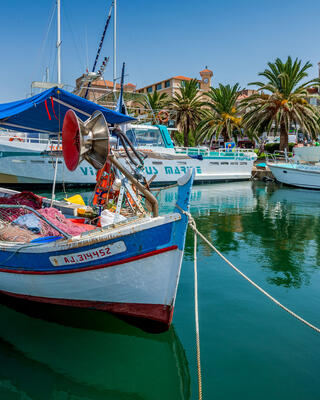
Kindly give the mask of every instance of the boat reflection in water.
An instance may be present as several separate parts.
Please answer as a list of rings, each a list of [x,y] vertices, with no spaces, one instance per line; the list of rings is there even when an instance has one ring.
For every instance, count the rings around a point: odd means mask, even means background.
[[[292,212],[294,211],[296,215],[297,214],[319,216],[320,214],[319,204],[320,200],[320,192],[316,190],[284,187],[278,187],[271,195],[269,201],[273,203],[277,203],[282,205],[282,207],[290,207]]]
[[[185,353],[173,327],[167,332],[160,335],[148,334],[108,314],[89,310],[80,310],[55,306],[24,302],[20,300],[0,296],[0,310],[2,322],[0,333],[0,399],[14,398],[25,399],[104,399],[139,399],[150,398],[150,392],[153,399],[190,399],[190,377]]]
[[[204,215],[212,210],[222,212],[227,209],[239,210],[240,209],[249,211],[255,207],[255,200],[251,181],[246,181],[244,182],[239,182],[219,183],[211,185],[203,185],[193,186],[192,191],[190,208],[192,213]],[[160,192],[158,198],[161,205],[161,212],[164,213],[173,208],[177,200],[177,188],[170,188]]]
[[[193,186],[191,204],[191,210],[200,231],[214,243],[216,247],[226,255],[231,254],[237,254],[239,266],[255,265],[255,270],[260,267],[265,275],[266,283],[287,288],[295,288],[310,287],[311,278],[312,274],[316,273],[320,264],[320,192],[312,190],[286,187],[273,183],[267,184],[260,182],[236,182],[220,184]],[[161,192],[159,196],[162,212],[166,212],[174,206],[176,199],[176,187]],[[185,250],[186,257],[191,260],[193,256],[193,241],[192,232],[188,232]],[[211,252],[205,245],[204,249],[206,257],[210,257]]]

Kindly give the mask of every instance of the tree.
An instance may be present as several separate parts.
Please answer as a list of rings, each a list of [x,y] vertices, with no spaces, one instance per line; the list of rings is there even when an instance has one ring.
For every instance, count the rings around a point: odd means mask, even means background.
[[[177,125],[180,131],[183,132],[184,138],[184,146],[187,147],[189,146],[189,132],[195,130],[199,122],[202,115],[202,111],[201,107],[202,103],[200,100],[200,94],[198,86],[198,82],[195,78],[182,84],[181,84],[178,92],[176,92],[170,102],[170,108],[175,112],[176,116]]]
[[[268,68],[258,74],[266,79],[266,83],[258,81],[249,84],[258,86],[258,92],[241,101],[241,107],[246,110],[244,114],[243,121],[245,128],[251,131],[259,131],[263,127],[268,134],[273,128],[276,132],[280,131],[280,150],[288,149],[288,134],[291,127],[299,125],[301,130],[315,138],[318,133],[319,127],[318,121],[320,117],[319,111],[306,100],[309,96],[307,89],[313,86],[319,86],[320,82],[318,78],[310,80],[302,83],[302,80],[308,76],[307,70],[313,65],[307,61],[302,67],[301,60],[297,59],[293,62],[290,56],[285,62],[277,58],[274,63],[268,62]]]
[[[167,105],[169,100],[169,95],[168,97],[167,93],[163,93],[159,94],[157,90],[152,93],[153,94],[147,93],[147,97],[144,97],[141,101],[141,99],[137,100],[136,102],[144,107],[148,110],[152,111],[155,116],[157,115],[159,111],[163,109]]]
[[[241,127],[242,119],[239,115],[236,102],[238,97],[240,88],[238,82],[233,86],[219,84],[219,87],[210,89],[205,95],[208,99],[208,101],[203,103],[204,108],[203,117],[197,127],[197,143],[201,143],[208,138],[211,141],[214,135],[218,139],[221,135],[226,143],[228,141],[232,138],[236,139],[237,136],[242,134]]]

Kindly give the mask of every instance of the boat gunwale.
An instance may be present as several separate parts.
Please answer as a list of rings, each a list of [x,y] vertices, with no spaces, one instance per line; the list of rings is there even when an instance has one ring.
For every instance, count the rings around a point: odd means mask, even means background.
[[[300,168],[295,166],[297,164],[290,166],[284,166],[284,164],[268,163],[267,162],[267,166],[270,168],[274,167],[274,168],[290,170],[290,171],[303,172],[311,173],[316,174],[320,174],[320,166],[317,168],[319,169],[318,171],[307,168],[301,168],[301,166],[300,164]]]
[[[137,219],[121,225],[96,229],[89,232],[85,232],[85,235],[81,236],[81,234],[67,239],[63,239],[48,243],[25,243],[18,242],[0,241],[0,251],[8,251],[27,252],[32,249],[31,253],[41,253],[47,251],[53,252],[56,251],[63,251],[97,244],[124,236],[131,235],[137,232],[158,226],[179,221],[181,218],[181,214],[177,212],[159,216],[154,218],[148,217],[141,219],[137,225]],[[135,222],[136,226],[132,226]]]

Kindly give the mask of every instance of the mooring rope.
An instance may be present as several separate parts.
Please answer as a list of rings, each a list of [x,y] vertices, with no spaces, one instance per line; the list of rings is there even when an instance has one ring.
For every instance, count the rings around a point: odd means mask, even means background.
[[[197,360],[198,380],[198,384],[199,400],[202,400],[202,379],[201,370],[200,347],[200,341],[199,324],[198,301],[198,288],[197,265],[197,235],[195,230],[194,232],[194,296],[195,300],[194,304],[195,308],[195,318],[196,340]],[[193,223],[195,226],[195,221],[193,220],[194,221],[190,221],[190,227]]]
[[[280,307],[291,315],[303,323],[317,332],[320,333],[320,329],[303,318],[285,306],[272,296],[266,291],[261,287],[253,281],[226,258],[207,238],[197,229],[196,224],[194,219],[189,212],[184,211],[182,208],[177,205],[175,206],[180,209],[182,213],[188,217],[190,227],[192,228],[194,232],[202,238],[221,258],[231,267],[245,279],[250,283],[257,289],[266,296],[272,301]]]

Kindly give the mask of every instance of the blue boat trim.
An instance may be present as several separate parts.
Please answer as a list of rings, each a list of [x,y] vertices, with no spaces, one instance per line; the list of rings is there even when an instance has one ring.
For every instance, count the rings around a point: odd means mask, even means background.
[[[123,258],[115,261],[103,264],[84,267],[82,267],[59,269],[48,271],[43,271],[32,269],[34,270],[16,270],[10,269],[0,268],[0,272],[12,273],[21,274],[45,275],[52,274],[63,274],[81,272],[110,267],[113,266],[123,264],[134,261],[160,254],[173,250],[177,250],[178,247],[175,245],[168,247],[151,251],[147,253],[140,254],[132,257],[127,258]]]

